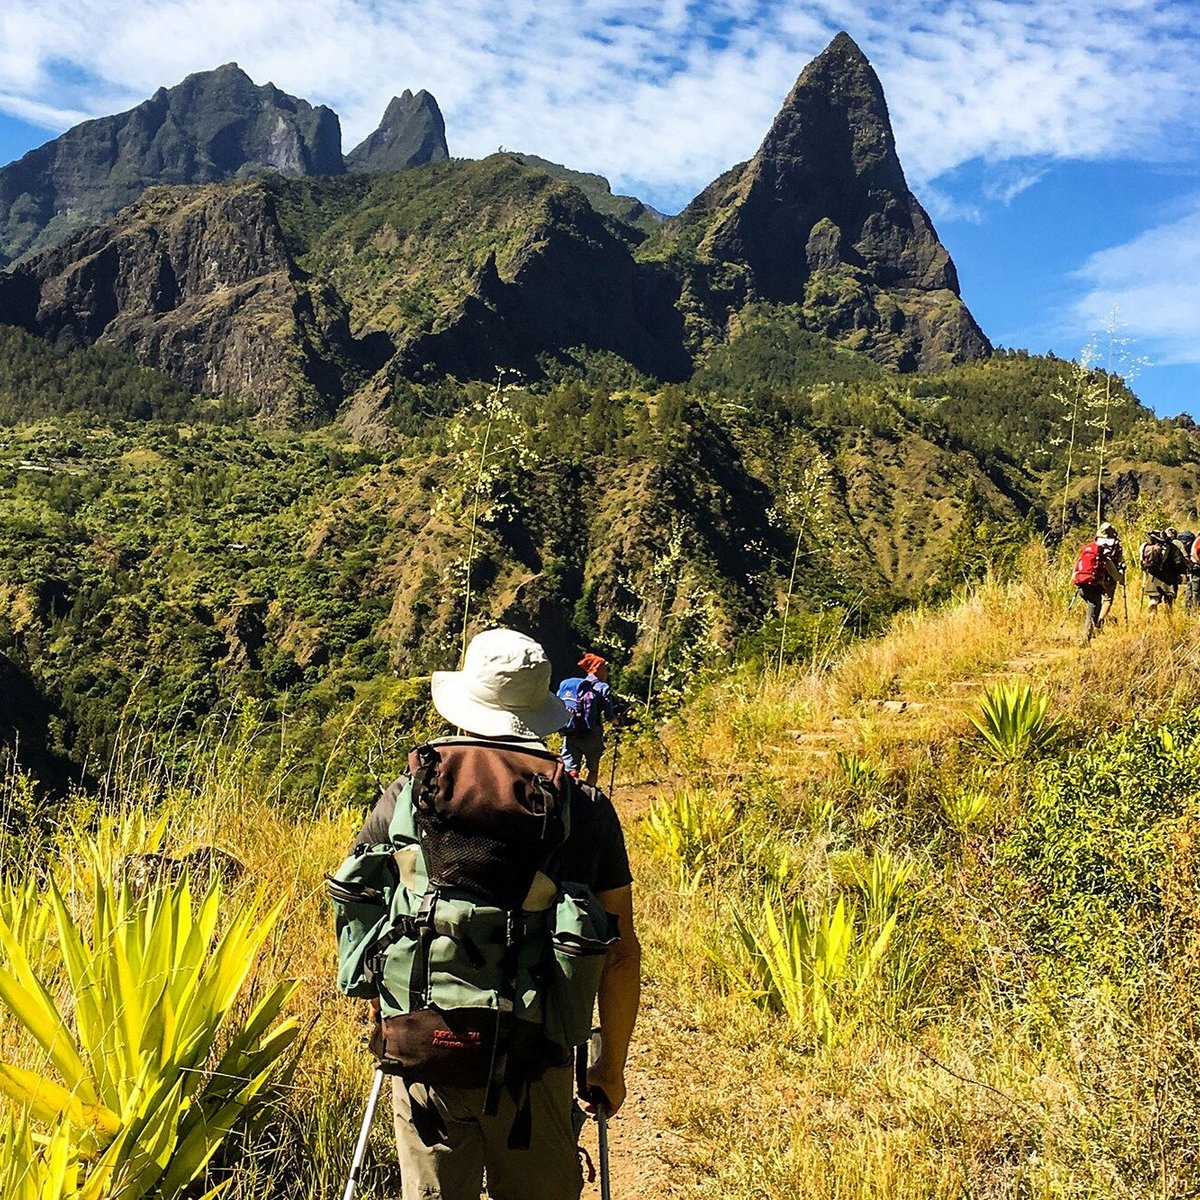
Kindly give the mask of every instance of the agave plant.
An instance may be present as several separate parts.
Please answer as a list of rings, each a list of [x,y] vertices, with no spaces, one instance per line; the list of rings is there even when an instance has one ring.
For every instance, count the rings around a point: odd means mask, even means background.
[[[986,791],[965,787],[939,795],[939,803],[947,823],[953,831],[961,836],[966,836],[970,829],[984,817],[990,805],[991,798]]]
[[[855,910],[840,897],[835,907],[812,919],[802,897],[788,903],[779,895],[769,895],[755,918],[736,908],[733,915],[735,931],[750,960],[750,994],[763,1008],[784,1014],[795,1028],[825,1046],[831,1046],[855,1024],[851,1001],[865,989],[887,949],[896,925],[896,914],[889,917],[876,937],[870,937],[857,928]],[[737,979],[739,969],[723,962],[726,973]]]
[[[1049,697],[1034,691],[1031,685],[1002,683],[986,689],[977,714],[967,714],[982,738],[986,752],[997,761],[1006,764],[1023,760],[1048,750],[1062,733],[1062,721],[1049,716]]]
[[[644,833],[651,852],[669,864],[673,878],[682,890],[694,890],[707,870],[715,864],[735,827],[737,812],[733,803],[710,793],[685,788],[678,790],[669,798],[664,797],[653,803],[644,820]]]
[[[27,1115],[18,1120],[7,1119],[0,1123],[0,1194],[7,1200],[56,1200],[60,1197],[73,1197],[79,1195],[79,1161],[66,1128],[61,1126],[41,1145],[35,1140]]]
[[[854,751],[839,751],[836,756],[836,760],[845,782],[846,790],[853,796],[860,800],[866,801],[883,795],[887,788],[888,778],[886,770],[864,758]]]
[[[895,855],[882,848],[876,850],[859,880],[869,914],[881,921],[886,921],[897,913],[905,896],[911,889],[911,882],[918,865],[911,857]]]
[[[219,933],[220,884],[195,903],[187,878],[160,887],[140,902],[98,867],[94,870],[95,908],[90,922],[78,922],[52,882],[42,900],[51,913],[63,985],[53,990],[34,968],[30,934],[40,926],[11,894],[0,898],[0,1000],[44,1053],[52,1072],[0,1062],[0,1090],[22,1106],[23,1116],[0,1133],[0,1193],[7,1198],[91,1200],[173,1200],[196,1183],[228,1134],[266,1095],[287,1069],[283,1057],[298,1035],[295,1021],[278,1019],[297,985],[287,980],[267,990],[247,1012],[236,1008],[258,951],[279,917],[281,903],[265,911],[259,901],[243,906]]]

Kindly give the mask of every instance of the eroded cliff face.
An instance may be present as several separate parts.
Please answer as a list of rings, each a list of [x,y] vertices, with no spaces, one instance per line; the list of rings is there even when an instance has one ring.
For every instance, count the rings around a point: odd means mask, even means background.
[[[152,191],[109,223],[78,236],[0,278],[0,319],[24,327],[65,348],[106,342],[170,373],[195,393],[230,396],[251,402],[265,419],[286,424],[329,418],[343,391],[344,363],[356,357],[343,306],[333,290],[308,280],[295,264],[285,244],[271,193],[259,183],[229,188]]]
[[[0,170],[0,267],[64,240],[75,231],[108,219],[153,185],[221,182],[267,170],[294,176],[339,174],[344,170],[339,119],[333,111],[290,96],[269,84],[258,86],[233,62],[217,69],[192,75],[173,88],[160,88],[153,97],[127,112],[83,123]]]
[[[851,37],[842,33],[803,71],[752,161],[715,180],[678,219],[680,226],[694,228],[700,261],[744,272],[740,290],[722,298],[730,308],[747,299],[802,305],[809,328],[866,352],[885,365],[901,370],[932,369],[986,355],[991,348],[960,298],[956,271],[927,214],[908,188],[897,154],[883,90],[873,69]],[[723,318],[700,281],[691,288],[719,325]]]
[[[682,343],[682,323],[674,304],[679,288],[664,271],[636,265],[625,243],[614,235],[580,192],[542,176],[538,194],[527,207],[527,224],[501,265],[491,252],[476,273],[467,292],[431,328],[414,329],[401,340],[400,367],[410,374],[429,369],[488,378],[499,363],[535,377],[539,373],[538,356],[582,347],[613,352],[648,374],[667,380],[685,378],[691,365]]]
[[[441,372],[463,378],[492,378],[499,365],[536,377],[540,356],[582,347],[613,352],[651,375],[676,380],[689,373],[673,279],[660,268],[635,264],[628,246],[575,189],[502,155],[478,164],[444,164],[435,177],[421,181],[414,172],[322,185],[257,181],[234,187],[154,190],[110,221],[0,276],[0,321],[21,326],[64,347],[109,342],[166,371],[196,392],[227,395],[248,404],[268,421],[291,423],[327,419],[378,370],[415,378]],[[364,400],[376,408],[387,393],[377,380]]]

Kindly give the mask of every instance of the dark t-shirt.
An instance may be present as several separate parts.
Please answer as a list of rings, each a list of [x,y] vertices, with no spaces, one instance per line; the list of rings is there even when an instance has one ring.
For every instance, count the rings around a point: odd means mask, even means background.
[[[559,854],[559,879],[585,884],[597,893],[629,885],[632,879],[622,828],[611,800],[599,790],[572,781],[570,792],[570,833]],[[409,779],[401,775],[379,798],[355,841],[355,845],[387,842],[397,799]]]

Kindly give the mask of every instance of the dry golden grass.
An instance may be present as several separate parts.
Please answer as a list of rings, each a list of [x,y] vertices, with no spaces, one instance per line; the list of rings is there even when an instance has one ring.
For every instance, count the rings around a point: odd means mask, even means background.
[[[824,673],[800,667],[756,678],[742,674],[715,684],[669,726],[659,747],[628,767],[631,779],[659,773],[666,792],[683,778],[741,801],[750,817],[793,845],[806,895],[828,894],[837,855],[879,843],[921,857],[925,892],[914,934],[931,956],[925,1011],[870,1014],[850,1040],[825,1052],[802,1044],[785,1024],[722,992],[706,952],[724,936],[730,898],[759,886],[738,869],[687,896],[678,896],[635,840],[651,987],[642,1033],[657,1069],[661,1119],[677,1129],[655,1195],[837,1198],[1171,1196],[1200,1195],[1180,1140],[1164,1133],[1196,1097],[1172,1070],[1198,1057],[1189,999],[1195,963],[1181,964],[1131,1009],[1126,998],[1101,993],[1050,1019],[1036,1003],[1012,1003],[1030,983],[1020,949],[994,912],[991,858],[997,834],[1021,803],[1022,775],[984,768],[970,750],[971,728],[965,716],[989,682],[1031,682],[1049,694],[1073,741],[1084,744],[1098,732],[1200,702],[1200,622],[1183,611],[1152,621],[1133,597],[1129,613],[1086,647],[1078,644],[1082,615],[1069,604],[1062,570],[1034,547],[1017,583],[984,583],[958,605],[900,617],[884,637],[856,646]],[[939,814],[938,795],[954,786],[982,786],[993,796],[979,835],[956,836]],[[848,796],[836,752],[853,751],[881,769],[885,781],[877,797]],[[864,829],[863,809],[878,813]]]
[[[1200,1196],[1181,1142],[1195,1123],[1200,1007],[1191,997],[1200,952],[1182,954],[1135,1006],[1103,989],[1052,1015],[1028,997],[1030,977],[1019,946],[997,915],[992,864],[996,841],[1021,803],[1025,776],[981,766],[964,713],[989,681],[1029,681],[1047,692],[1078,743],[1098,731],[1199,701],[1200,623],[1181,613],[1153,623],[1139,609],[1084,648],[1059,568],[1033,549],[1017,584],[985,583],[956,606],[899,617],[884,637],[856,646],[824,672],[800,666],[758,676],[742,671],[709,686],[653,740],[624,746],[616,796],[629,832],[645,956],[645,1005],[631,1068],[632,1100],[612,1132],[619,1196],[825,1200]],[[288,1099],[260,1139],[231,1197],[315,1197],[339,1193],[369,1079],[363,1007],[335,994],[333,938],[320,876],[338,864],[364,812],[339,803],[305,814],[278,803],[276,780],[238,751],[236,739],[180,778],[145,762],[114,780],[104,803],[164,814],[168,852],[216,844],[246,863],[245,887],[290,897],[289,911],[258,969],[263,982],[285,975],[303,980],[296,1011],[308,1028],[304,1055]],[[885,986],[863,997],[851,1035],[826,1051],[729,988],[714,960],[734,952],[729,905],[758,898],[770,880],[818,906],[838,894],[855,898],[853,865],[881,848],[917,862]],[[681,891],[638,830],[647,802],[686,786],[738,805],[738,834],[696,886]],[[1180,827],[1177,866],[1164,885],[1177,926],[1192,921],[1195,858],[1188,829]],[[983,788],[991,800],[978,830],[953,831],[938,798],[960,786]],[[394,1194],[388,1122],[380,1118],[362,1200]],[[69,823],[56,838],[55,869],[69,871],[79,826]],[[837,752],[855,752],[875,773],[855,783],[838,763]],[[0,1020],[0,1048],[28,1052],[8,1038]],[[146,849],[128,834],[116,853]]]

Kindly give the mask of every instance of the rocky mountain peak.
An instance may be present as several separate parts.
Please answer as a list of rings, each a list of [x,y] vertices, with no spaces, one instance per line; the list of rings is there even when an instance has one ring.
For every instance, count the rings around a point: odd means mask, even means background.
[[[400,170],[448,157],[444,120],[435,98],[423,89],[414,94],[407,88],[401,96],[393,97],[386,109],[379,127],[346,156],[347,169],[356,172],[380,172]]]
[[[898,157],[882,86],[870,63],[850,37],[843,32],[801,73],[757,152],[741,176],[710,241],[719,257],[735,256],[749,263],[763,297],[783,302],[801,301],[810,269],[808,247],[814,228],[822,224],[821,240],[827,247],[833,230],[843,260],[853,265],[868,264],[888,276],[886,283],[958,288],[953,269],[925,214],[908,189]]]
[[[288,95],[271,84],[258,85],[233,61],[213,70],[191,74],[174,87],[158,89],[150,99],[121,114],[84,122],[0,170],[0,268],[18,258],[59,243],[78,230],[109,218],[155,184],[191,184],[221,182],[267,170],[293,176],[342,174],[340,122],[333,110]]]
[[[753,159],[722,187],[713,184],[692,207],[696,217],[709,222],[702,247],[714,260],[747,266],[754,295],[772,302],[802,304],[812,310],[815,329],[834,336],[848,328],[909,326],[903,337],[879,342],[877,358],[905,370],[987,354],[989,346],[959,299],[957,274],[925,211],[908,188],[898,156],[882,84],[869,61],[850,36],[842,32],[801,73]],[[876,304],[882,290],[892,293],[885,305]],[[898,305],[907,321],[892,315]]]

